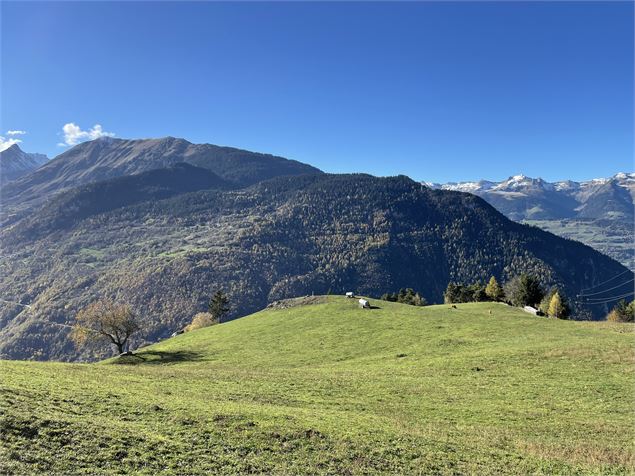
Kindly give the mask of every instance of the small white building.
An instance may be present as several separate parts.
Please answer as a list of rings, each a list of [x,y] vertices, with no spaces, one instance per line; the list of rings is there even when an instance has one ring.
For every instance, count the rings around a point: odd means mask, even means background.
[[[359,299],[359,301],[358,301],[361,308],[368,309],[370,308],[370,303],[365,299]]]
[[[346,292],[346,294],[345,294],[347,298],[353,298],[355,297],[353,292]]]

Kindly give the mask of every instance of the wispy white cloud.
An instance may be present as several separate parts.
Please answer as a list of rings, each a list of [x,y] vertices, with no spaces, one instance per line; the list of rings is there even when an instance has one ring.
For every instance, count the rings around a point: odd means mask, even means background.
[[[9,130],[5,133],[10,136],[21,135],[25,135],[26,133],[26,131],[20,130]]]
[[[73,146],[85,141],[97,139],[101,137],[114,137],[115,133],[104,131],[100,124],[95,124],[91,129],[84,131],[77,125],[73,123],[68,123],[63,126],[64,143],[58,143],[58,146]]]
[[[22,142],[22,140],[14,138],[6,138],[2,136],[0,136],[0,152],[5,150],[12,146],[12,145],[17,144]]]

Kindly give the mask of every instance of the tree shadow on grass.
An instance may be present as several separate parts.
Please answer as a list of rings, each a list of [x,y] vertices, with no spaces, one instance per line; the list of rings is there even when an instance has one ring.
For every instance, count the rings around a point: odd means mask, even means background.
[[[148,350],[136,354],[121,356],[112,362],[115,364],[122,365],[137,365],[142,364],[146,365],[169,364],[184,362],[192,362],[201,360],[203,356],[201,353],[190,351],[164,351]]]

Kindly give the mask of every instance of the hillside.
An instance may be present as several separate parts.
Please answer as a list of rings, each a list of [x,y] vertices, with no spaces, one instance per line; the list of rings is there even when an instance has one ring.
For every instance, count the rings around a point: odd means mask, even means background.
[[[146,324],[146,339],[151,342],[169,335],[187,323],[196,312],[204,309],[213,291],[222,287],[232,298],[232,317],[250,314],[275,299],[307,294],[341,293],[351,288],[372,296],[406,287],[414,287],[431,302],[442,302],[442,294],[449,281],[470,282],[495,275],[501,282],[524,271],[539,275],[546,285],[559,284],[569,296],[626,271],[621,265],[583,245],[508,220],[478,197],[464,193],[430,190],[405,177],[377,178],[365,175],[316,175],[270,180],[242,190],[205,190],[121,207],[105,212],[73,202],[71,207],[56,207],[55,202],[32,213],[29,217],[2,232],[5,274],[0,275],[0,289],[5,300],[32,305],[28,308],[6,304],[0,307],[0,357],[68,360],[76,357],[66,336],[78,310],[99,295],[129,302]],[[595,306],[596,318],[604,317],[606,306]],[[624,278],[626,291],[630,290],[627,274]]]
[[[207,169],[237,186],[245,186],[277,176],[321,173],[318,169],[306,164],[276,156],[209,144],[193,144],[183,139],[172,138],[128,140],[107,137],[82,143],[57,156],[40,168],[2,188],[3,205],[9,209],[5,213],[13,212],[38,203],[55,193],[86,184],[172,166],[183,163]]]
[[[330,296],[327,303],[279,310],[265,310],[245,318],[186,334],[143,349],[125,361],[114,359],[103,365],[0,361],[0,429],[0,473],[97,473],[188,474],[212,473],[363,474],[382,472],[406,474],[630,474],[635,463],[631,444],[635,437],[632,395],[635,378],[632,325],[562,321],[534,317],[506,305],[486,303],[421,308],[372,300],[381,309],[361,310],[353,300]]]
[[[561,236],[582,242],[610,256],[635,271],[635,256],[633,226],[635,214],[635,173],[618,173],[612,177],[578,182],[569,180],[557,182],[550,182],[521,175],[514,176],[500,182],[481,180],[477,182],[453,182],[444,184],[426,183],[426,185],[436,189],[462,191],[478,195],[512,220],[531,224]]]

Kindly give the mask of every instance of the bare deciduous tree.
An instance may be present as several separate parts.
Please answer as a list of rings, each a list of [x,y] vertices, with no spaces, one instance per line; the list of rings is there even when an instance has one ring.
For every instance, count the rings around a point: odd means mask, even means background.
[[[130,336],[141,329],[140,323],[128,305],[115,303],[110,300],[102,299],[90,304],[79,312],[76,318],[76,322],[70,336],[76,346],[106,342],[115,346],[120,354],[124,352],[129,340]]]

